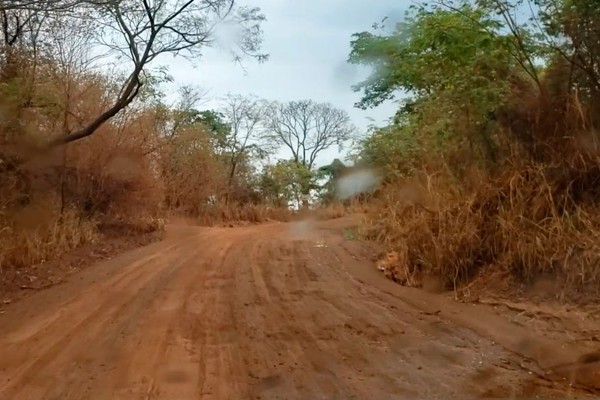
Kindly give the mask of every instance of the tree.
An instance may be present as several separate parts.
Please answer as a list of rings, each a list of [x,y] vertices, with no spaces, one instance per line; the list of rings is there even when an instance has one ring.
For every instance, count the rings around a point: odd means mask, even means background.
[[[220,114],[211,110],[199,112],[196,108],[204,93],[190,87],[181,87],[179,99],[171,106],[160,103],[152,108],[148,107],[153,121],[149,130],[157,132],[159,139],[154,150],[157,154],[165,192],[165,199],[167,206],[184,212],[190,215],[199,215],[206,206],[224,192],[227,172],[217,150],[219,138],[228,134],[229,128]]]
[[[270,165],[266,167],[261,176],[259,185],[265,199],[270,199],[276,206],[288,205],[292,203],[296,206],[307,206],[303,198],[306,188],[312,188],[316,185],[314,181],[315,175],[306,166],[292,159],[290,160],[280,160],[274,165]]]
[[[320,167],[317,171],[317,179],[326,179],[325,183],[319,186],[318,191],[318,197],[321,203],[326,205],[332,202],[336,197],[336,182],[348,167],[336,157],[330,164]]]
[[[199,111],[190,107],[179,109],[176,114],[181,124],[200,124],[207,130],[216,155],[223,165],[226,171],[226,184],[225,203],[229,202],[233,193],[237,189],[245,189],[250,179],[248,175],[252,169],[252,162],[265,157],[269,152],[269,146],[263,143],[264,123],[264,118],[268,103],[253,97],[230,94],[225,97],[222,107],[217,110],[207,110]]]
[[[311,170],[313,167],[317,157],[321,152],[335,145],[341,146],[344,142],[350,139],[355,130],[346,111],[334,108],[330,103],[318,103],[311,100],[302,100],[281,104],[275,104],[271,107],[269,115],[269,127],[272,133],[270,137],[280,145],[290,150],[294,161],[301,164]]]
[[[152,94],[152,98],[156,99],[157,103],[155,106],[163,122],[162,135],[167,141],[171,140],[180,132],[181,128],[197,125],[207,126],[202,122],[201,112],[197,110],[197,106],[205,95],[205,92],[193,86],[183,86],[179,88],[179,98],[174,104],[170,106],[161,102],[156,96],[155,90],[151,90]]]
[[[397,25],[393,33],[386,35],[376,32],[361,32],[353,35],[349,63],[373,66],[373,72],[369,78],[353,87],[354,91],[363,91],[363,97],[357,106],[364,109],[376,106],[387,100],[394,98],[398,92],[403,92],[414,98],[430,97],[436,93],[467,91],[473,88],[483,88],[490,93],[481,93],[480,97],[488,102],[497,102],[497,86],[496,81],[508,78],[510,71],[509,38],[495,33],[502,25],[480,10],[465,3],[458,11],[436,8],[432,10],[418,8],[409,12],[405,20]],[[493,97],[485,99],[488,94]],[[384,27],[376,27],[381,31]]]
[[[414,126],[408,125],[391,124],[385,127],[375,129],[370,135],[359,142],[355,160],[357,164],[369,167],[375,167],[381,170],[385,179],[395,179],[402,177],[409,176],[413,171],[420,157],[422,157],[422,150],[414,133]]]
[[[242,164],[255,157],[261,158],[266,156],[268,152],[265,147],[260,145],[263,139],[262,135],[264,132],[264,122],[268,105],[265,101],[259,100],[253,97],[229,94],[226,98],[222,113],[226,121],[229,128],[227,135],[221,137],[221,140],[217,142],[217,146],[226,162],[228,170],[228,180],[227,184],[228,190],[225,201],[227,205],[230,198],[235,176]]]
[[[596,23],[600,18],[600,3],[594,0],[478,0],[479,5],[486,8],[500,16],[514,38],[514,42],[520,45],[519,49],[522,54],[521,59],[529,60],[537,55],[532,50],[531,42],[535,39],[535,43],[538,48],[543,50],[546,57],[547,64],[557,64],[557,55],[569,64],[571,76],[567,77],[567,82],[583,92],[586,97],[595,100],[600,92],[600,32]],[[518,12],[522,7],[524,2],[530,14],[529,19],[517,19]],[[531,66],[533,61],[528,61]]]
[[[481,157],[487,162],[493,162],[497,157],[497,149],[489,128],[490,116],[504,104],[513,82],[521,80],[518,61],[513,55],[513,36],[497,33],[503,25],[483,9],[473,6],[465,1],[455,9],[418,7],[410,11],[404,21],[396,26],[392,34],[365,32],[354,34],[349,59],[352,63],[372,66],[374,70],[370,78],[353,87],[357,91],[363,91],[363,96],[357,106],[361,108],[374,107],[402,92],[405,96],[403,108],[398,116],[399,126],[410,127],[411,132],[403,137],[417,136],[432,141],[431,146],[468,145],[474,156]],[[394,136],[386,133],[379,138]],[[400,134],[404,128],[395,130]]]
[[[259,53],[262,40],[260,25],[264,18],[259,9],[236,6],[235,0],[178,0],[150,1],[125,0],[116,2],[107,2],[92,8],[98,25],[102,27],[98,32],[98,40],[113,54],[129,60],[131,67],[130,73],[123,83],[120,91],[113,104],[84,127],[55,139],[51,144],[58,145],[74,141],[93,134],[98,128],[125,108],[135,99],[143,85],[148,66],[158,57],[166,54],[181,55],[193,58],[201,56],[203,49],[214,42],[214,31],[216,26],[223,23],[236,23],[240,28],[240,39],[237,50],[232,50],[235,59],[239,61],[242,56],[249,56],[261,61],[266,59],[266,55]]]
[[[192,118],[207,128],[210,133],[214,148],[220,148],[230,134],[231,128],[227,122],[223,113],[219,111],[211,110],[204,110],[200,111],[194,111]]]
[[[0,12],[5,11],[20,11],[24,10],[37,12],[41,11],[46,12],[61,12],[73,10],[76,7],[80,7],[99,6],[107,4],[110,0],[3,0],[0,4]]]
[[[199,215],[204,207],[222,190],[223,174],[223,168],[214,151],[208,132],[200,125],[181,126],[179,130],[162,152],[161,165],[163,181],[165,188],[165,199],[168,207],[182,211],[190,215]]]

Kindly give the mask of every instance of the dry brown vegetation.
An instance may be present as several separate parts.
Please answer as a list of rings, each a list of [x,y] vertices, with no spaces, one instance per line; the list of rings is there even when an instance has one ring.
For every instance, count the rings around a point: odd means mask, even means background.
[[[285,222],[290,220],[293,216],[293,212],[287,208],[275,207],[262,204],[241,204],[239,205],[221,205],[209,206],[204,209],[195,220],[200,224],[208,226],[219,225],[231,226],[249,224],[275,222],[273,221]]]
[[[0,81],[1,89],[12,95],[0,99],[0,107],[6,117],[0,129],[0,272],[9,277],[13,271],[55,259],[72,250],[87,244],[100,243],[109,238],[136,236],[163,229],[166,215],[185,215],[204,225],[252,223],[289,219],[290,210],[265,204],[252,189],[249,179],[254,175],[242,173],[228,181],[228,158],[219,152],[206,124],[201,121],[181,121],[181,114],[192,115],[194,110],[172,110],[142,98],[115,119],[101,126],[95,134],[85,140],[58,147],[49,148],[44,145],[54,137],[84,125],[94,118],[98,109],[108,104],[112,88],[108,79],[101,76],[83,73],[68,81],[57,79],[58,72],[48,73],[55,67],[50,61],[43,67],[38,59],[34,72],[30,59],[24,58],[18,71]],[[14,82],[33,82],[16,92]],[[239,162],[238,169],[251,169],[251,164]],[[44,102],[30,104],[26,99],[44,99]]]
[[[124,233],[134,233],[155,229],[160,205],[160,193],[157,189],[156,177],[152,176],[149,160],[146,156],[133,120],[103,126],[99,135],[85,142],[76,143],[68,147],[47,149],[40,145],[54,134],[62,131],[62,124],[73,126],[92,117],[104,90],[102,83],[92,76],[69,85],[69,102],[62,97],[52,74],[46,82],[38,64],[34,85],[30,85],[25,93],[17,93],[3,98],[2,107],[8,115],[17,115],[21,118],[5,119],[0,131],[0,269],[20,268],[56,258],[69,250],[102,239],[104,226],[119,223]],[[6,79],[1,83],[4,90],[10,91],[12,81],[33,81],[32,71],[24,67],[18,76]],[[50,99],[48,104],[23,104],[25,98],[41,98]]]
[[[66,144],[48,147],[65,134],[83,129],[97,118],[98,110],[109,108],[119,89],[109,77],[82,69],[74,72],[51,58],[35,57],[21,48],[11,48],[11,59],[0,65],[0,91],[7,95],[0,102],[0,109],[6,117],[0,127],[0,272],[7,277],[15,270],[50,261],[86,244],[97,244],[114,237],[131,237],[161,230],[170,216],[181,217],[200,225],[234,225],[290,220],[294,215],[287,205],[298,195],[299,162],[283,163],[274,170],[270,166],[260,169],[258,161],[265,160],[273,146],[265,146],[262,140],[268,102],[232,95],[223,113],[214,110],[200,111],[196,109],[198,94],[192,88],[182,88],[180,102],[172,106],[162,103],[160,87],[146,81],[146,90],[116,116],[97,128],[92,136]],[[306,177],[313,173],[307,169]]]
[[[597,292],[600,288],[600,157],[596,140],[593,121],[600,116],[592,107],[586,109],[575,96],[553,96],[548,91],[535,96],[522,97],[522,93],[515,93],[514,102],[504,112],[513,114],[513,118],[505,120],[498,130],[527,132],[532,142],[514,144],[504,165],[493,172],[472,166],[468,171],[463,173],[459,184],[455,175],[448,173],[450,166],[433,162],[412,178],[388,184],[373,205],[364,228],[366,236],[384,243],[392,250],[378,264],[391,279],[410,286],[421,286],[428,277],[441,277],[446,288],[459,289],[472,282],[486,281],[484,276],[492,274],[496,280],[487,290],[499,290],[508,286],[518,290],[532,286],[540,277],[550,277],[560,283],[552,296],[571,297],[582,292]]]
[[[527,11],[519,9],[521,2],[508,0],[456,1],[414,7],[408,14],[407,23],[398,25],[393,33],[363,32],[355,35],[350,61],[375,66],[374,76],[357,87],[363,90],[362,106],[374,106],[389,98],[399,88],[410,94],[392,123],[361,143],[359,161],[380,168],[384,175],[384,184],[375,197],[362,233],[386,245],[388,252],[378,264],[389,277],[405,285],[418,286],[437,280],[444,287],[467,295],[493,291],[513,294],[536,287],[539,281],[552,281],[552,289],[544,295],[573,300],[578,294],[590,299],[600,291],[600,151],[598,131],[600,120],[600,49],[598,42],[600,9],[596,1],[580,0],[569,2],[543,0]],[[514,18],[524,12],[531,12],[532,25]]]

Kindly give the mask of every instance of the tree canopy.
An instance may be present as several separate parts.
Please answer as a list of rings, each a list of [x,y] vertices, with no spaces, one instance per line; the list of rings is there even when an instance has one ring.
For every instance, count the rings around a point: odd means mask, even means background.
[[[312,100],[302,100],[285,103],[276,103],[270,108],[268,126],[273,140],[290,152],[294,161],[312,169],[319,154],[333,146],[341,146],[350,139],[355,131],[347,112],[336,108],[327,103],[318,103]]]

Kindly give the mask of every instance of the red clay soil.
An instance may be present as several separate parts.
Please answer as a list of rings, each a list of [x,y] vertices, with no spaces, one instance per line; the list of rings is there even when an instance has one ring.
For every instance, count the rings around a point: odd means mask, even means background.
[[[593,352],[578,363],[576,358],[593,350],[591,342],[571,340],[567,324],[557,324],[551,334],[517,322],[509,306],[460,304],[447,297],[400,286],[386,279],[376,269],[363,245],[342,234],[357,221],[343,219],[334,221],[281,223],[237,228],[202,228],[190,226],[170,226],[166,240],[127,253],[70,276],[67,282],[39,292],[7,307],[0,317],[0,399],[309,399],[518,398],[581,397],[598,398],[593,387],[600,383]]]

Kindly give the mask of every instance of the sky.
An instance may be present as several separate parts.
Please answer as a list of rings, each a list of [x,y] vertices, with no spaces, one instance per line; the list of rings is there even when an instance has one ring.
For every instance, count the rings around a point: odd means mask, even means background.
[[[244,61],[244,69],[233,62],[230,55],[223,50],[209,49],[195,67],[184,59],[175,58],[165,61],[176,85],[196,85],[208,91],[207,101],[202,106],[210,109],[218,104],[216,99],[230,93],[255,96],[272,101],[285,101],[307,99],[329,103],[348,112],[359,133],[365,133],[369,124],[383,125],[396,109],[396,105],[391,101],[373,109],[364,111],[353,107],[361,95],[352,91],[351,86],[368,76],[370,70],[347,63],[352,33],[371,29],[372,24],[387,17],[391,20],[399,20],[410,4],[410,0],[245,0],[246,5],[260,7],[268,20],[263,24],[264,36],[263,50],[271,56],[266,63],[259,64],[250,60]],[[348,149],[343,149],[341,154],[336,146],[323,153],[316,161],[320,165],[327,164],[337,157],[343,157]],[[280,158],[288,155],[284,152],[279,152]]]

